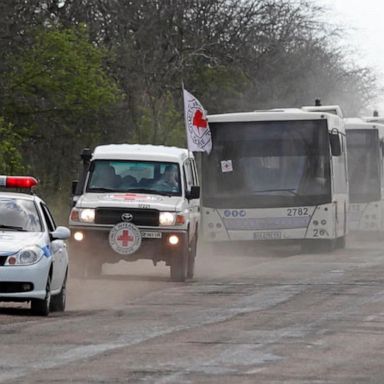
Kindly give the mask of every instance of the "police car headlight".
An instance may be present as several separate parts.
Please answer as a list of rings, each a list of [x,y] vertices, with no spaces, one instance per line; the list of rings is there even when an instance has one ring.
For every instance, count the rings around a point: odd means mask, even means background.
[[[42,258],[43,254],[43,250],[36,246],[31,246],[33,247],[28,247],[23,249],[20,251],[15,255],[9,256],[6,261],[5,265],[9,265],[11,266],[13,265],[18,266],[22,265],[22,266],[35,264],[36,263]]]
[[[79,218],[81,222],[90,223],[94,223],[95,217],[95,209],[80,209],[79,212]]]
[[[26,265],[33,264],[39,261],[41,258],[43,254],[42,250],[36,247],[32,247],[34,248],[26,248],[19,252],[19,264],[22,265]]]
[[[176,220],[176,213],[172,212],[160,212],[159,219],[159,221],[160,225],[165,226],[171,226],[175,224]]]

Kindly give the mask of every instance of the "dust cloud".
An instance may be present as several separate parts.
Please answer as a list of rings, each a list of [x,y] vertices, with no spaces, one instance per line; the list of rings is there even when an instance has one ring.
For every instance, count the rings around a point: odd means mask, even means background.
[[[132,262],[121,261],[116,264],[103,264],[103,274],[97,278],[80,278],[70,277],[68,287],[67,310],[72,311],[81,311],[119,309],[149,293],[174,287],[182,286],[186,284],[198,284],[229,280],[235,280],[248,270],[246,269],[258,263],[266,262],[272,258],[282,258],[294,255],[299,252],[299,246],[292,244],[276,244],[272,242],[259,243],[249,242],[205,243],[199,240],[195,269],[195,278],[184,283],[170,282],[169,267],[162,262],[155,267],[151,260],[140,260]]]

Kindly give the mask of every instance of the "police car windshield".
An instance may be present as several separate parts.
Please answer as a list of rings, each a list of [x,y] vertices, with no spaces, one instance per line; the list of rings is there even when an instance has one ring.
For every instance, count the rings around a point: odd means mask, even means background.
[[[91,163],[86,192],[133,192],[174,196],[181,196],[180,172],[179,163],[152,161],[110,160],[95,160]]]
[[[42,230],[41,222],[35,205],[33,201],[21,199],[4,198],[0,198],[0,230],[37,232],[41,232]]]

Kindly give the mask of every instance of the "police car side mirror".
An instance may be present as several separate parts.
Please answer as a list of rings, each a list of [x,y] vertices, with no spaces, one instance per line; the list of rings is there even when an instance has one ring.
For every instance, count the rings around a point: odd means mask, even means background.
[[[340,156],[342,152],[341,149],[341,144],[340,137],[338,133],[333,133],[333,132],[329,134],[330,143],[332,156]]]
[[[186,198],[189,200],[195,199],[199,199],[200,197],[200,187],[198,186],[192,186],[190,191],[186,191]]]
[[[71,234],[69,229],[66,227],[62,226],[58,226],[54,231],[50,233],[52,239],[55,240],[65,240],[69,238]]]

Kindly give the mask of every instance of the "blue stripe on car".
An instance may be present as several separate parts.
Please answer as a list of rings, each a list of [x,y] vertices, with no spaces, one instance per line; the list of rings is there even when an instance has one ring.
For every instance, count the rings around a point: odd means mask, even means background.
[[[45,245],[47,246],[42,247],[43,253],[45,257],[50,257],[52,254],[51,250],[49,246],[50,245]]]

